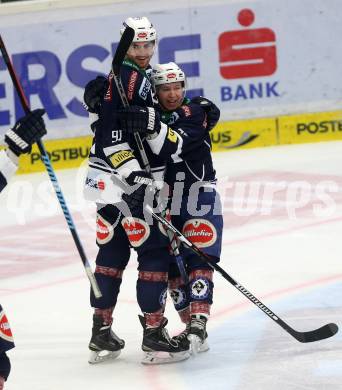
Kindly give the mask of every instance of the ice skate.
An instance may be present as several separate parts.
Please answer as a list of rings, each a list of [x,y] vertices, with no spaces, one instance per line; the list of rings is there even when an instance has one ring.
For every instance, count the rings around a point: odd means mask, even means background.
[[[171,339],[165,327],[167,324],[167,320],[165,317],[162,324],[157,328],[146,328],[145,317],[139,316],[140,321],[144,329],[142,347],[145,354],[142,360],[142,364],[159,364],[172,363],[188,359],[190,355],[189,350],[189,346],[185,348],[174,340]]]
[[[94,315],[93,320],[92,336],[88,347],[91,351],[88,362],[92,364],[100,363],[104,361],[111,360],[117,358],[120,354],[125,345],[124,340],[120,339],[112,330],[110,325],[103,324],[102,317]]]
[[[195,355],[200,352],[205,352],[209,350],[209,347],[207,339],[208,336],[206,330],[207,317],[198,314],[196,315],[192,315],[189,330],[187,337],[190,343],[191,355]]]
[[[190,327],[190,323],[188,323],[183,331],[177,335],[172,337],[172,341],[173,340],[179,344],[182,348],[186,349],[190,349],[190,342],[187,337],[189,333]]]

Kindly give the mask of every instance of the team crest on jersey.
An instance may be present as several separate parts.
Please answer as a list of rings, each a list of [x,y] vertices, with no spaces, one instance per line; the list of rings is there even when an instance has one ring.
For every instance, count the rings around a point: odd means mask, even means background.
[[[179,118],[179,114],[177,112],[173,112],[170,116],[167,122],[168,125],[171,125],[175,123]]]
[[[13,337],[8,320],[4,311],[1,311],[0,314],[0,338],[1,338],[9,342],[14,342]]]
[[[206,299],[210,293],[210,289],[209,282],[207,279],[203,278],[198,278],[193,281],[192,282],[190,288],[190,294],[192,298],[197,299]]]
[[[138,72],[136,71],[132,71],[132,72],[129,79],[128,84],[128,88],[127,97],[129,100],[133,100],[133,97],[136,83],[138,76]]]
[[[131,245],[134,247],[138,247],[142,245],[148,238],[150,234],[150,228],[148,224],[144,220],[137,218],[129,217],[125,217],[122,221],[122,225],[126,233]]]
[[[178,288],[174,289],[171,289],[170,292],[171,297],[175,307],[176,307],[177,310],[179,308],[185,303],[186,299],[186,295],[184,289]]]
[[[216,242],[217,238],[217,232],[215,227],[210,221],[203,219],[189,219],[184,225],[182,231],[185,237],[187,238],[194,244],[200,248],[208,247],[212,245]]]
[[[102,245],[108,243],[113,238],[114,234],[114,229],[112,225],[101,216],[101,215],[97,214],[96,227],[96,239],[98,244]]]
[[[144,78],[142,83],[139,89],[139,96],[144,100],[146,100],[148,96],[149,92],[150,94],[151,86],[152,86],[150,82],[147,78]]]

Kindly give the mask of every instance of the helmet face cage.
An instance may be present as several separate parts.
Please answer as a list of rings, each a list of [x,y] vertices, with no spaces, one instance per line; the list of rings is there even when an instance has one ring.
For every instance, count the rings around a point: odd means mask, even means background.
[[[135,33],[133,40],[133,42],[147,42],[156,41],[157,37],[156,31],[152,24],[147,17],[129,17],[123,22],[123,27],[120,31],[121,35],[127,26],[132,27]]]

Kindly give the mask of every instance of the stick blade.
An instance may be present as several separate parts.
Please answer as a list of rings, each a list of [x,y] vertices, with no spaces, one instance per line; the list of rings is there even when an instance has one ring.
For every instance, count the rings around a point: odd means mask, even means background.
[[[122,35],[116,50],[112,63],[112,68],[115,75],[118,75],[120,71],[120,68],[127,52],[133,40],[135,34],[134,29],[128,26],[127,26],[124,31]]]
[[[304,332],[300,332],[296,331],[294,335],[295,338],[300,342],[305,343],[319,341],[334,336],[338,331],[338,326],[334,323],[329,323],[329,324],[322,326],[322,327],[312,331]]]

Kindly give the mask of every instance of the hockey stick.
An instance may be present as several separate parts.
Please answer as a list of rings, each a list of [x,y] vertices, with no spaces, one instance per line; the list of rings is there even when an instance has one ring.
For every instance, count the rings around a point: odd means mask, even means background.
[[[201,259],[218,272],[231,284],[261,310],[293,337],[300,342],[305,343],[317,341],[331,337],[337,333],[339,327],[334,323],[330,323],[312,331],[303,332],[297,331],[291,327],[266,306],[242,285],[235,280],[217,264],[212,261],[210,257],[204,253],[195,245],[190,241],[170,223],[160,216],[154,213],[150,206],[146,206],[146,210],[167,229],[173,232],[184,245],[198,255]]]
[[[66,203],[60,186],[42,141],[39,139],[37,143],[41,156],[41,158],[45,166],[52,184],[61,207],[78,251],[95,296],[96,298],[100,298],[102,295],[88,260],[85,254],[82,244],[80,240],[73,220]],[[0,36],[0,47],[3,58],[9,72],[22,106],[27,115],[30,111],[29,105],[21,85],[7,51],[1,35]]]
[[[121,38],[112,61],[112,65],[113,77],[122,103],[125,108],[129,107],[129,103],[124,89],[120,75],[120,70],[125,57],[128,50],[133,40],[135,33],[131,27],[127,26],[124,31]],[[170,230],[166,230],[170,243],[173,254],[182,277],[185,283],[187,283],[188,279],[184,264],[180,254],[177,242],[174,238],[174,236]],[[151,168],[139,133],[134,131],[134,136],[143,164],[143,169],[150,173],[151,173]]]

